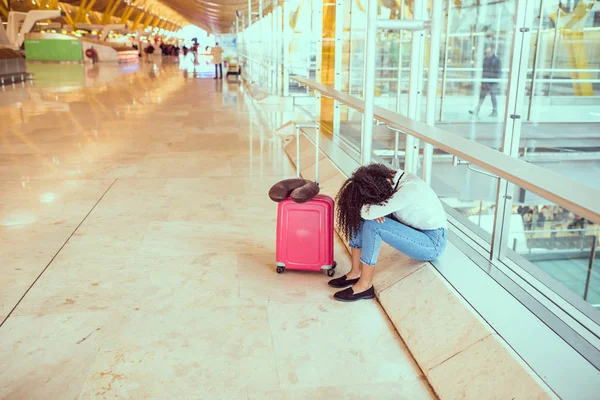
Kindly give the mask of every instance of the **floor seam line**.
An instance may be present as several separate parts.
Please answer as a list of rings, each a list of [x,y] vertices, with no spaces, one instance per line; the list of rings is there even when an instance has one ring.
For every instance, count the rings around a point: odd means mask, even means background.
[[[33,282],[28,288],[11,310],[5,317],[5,318],[0,324],[0,328],[1,328],[20,304],[29,292],[53,262],[58,255],[77,231],[96,207],[118,180],[118,178],[113,180],[113,181],[84,217],[58,250],[40,273]]]
[[[398,328],[392,319],[391,316],[383,305],[378,297],[376,297],[376,303],[388,321],[392,326],[395,333],[398,338],[402,343],[403,347],[408,353],[417,370],[420,372],[420,376],[426,384],[429,390],[430,394],[433,394],[437,400],[440,400],[440,397],[432,385],[426,372],[417,360],[413,352],[407,344],[405,340],[402,336]]]
[[[269,332],[271,337],[271,342],[274,361],[274,365],[276,370],[278,381],[278,389],[281,390],[281,381],[279,365],[275,349],[274,339],[274,335],[273,330],[271,325],[270,306],[270,300],[268,297],[267,302],[266,310],[267,314],[267,320],[269,328]]]

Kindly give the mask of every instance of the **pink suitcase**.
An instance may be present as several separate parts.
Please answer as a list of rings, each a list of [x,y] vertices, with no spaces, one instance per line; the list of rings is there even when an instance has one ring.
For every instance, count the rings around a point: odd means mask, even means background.
[[[293,270],[316,271],[326,270],[329,276],[334,276],[336,264],[334,260],[334,200],[328,196],[320,194],[308,202],[300,204],[295,202],[290,198],[278,203],[277,233],[276,244],[276,258],[277,272],[282,273],[287,269]],[[317,126],[308,126],[316,128],[316,143],[317,163],[315,167],[316,182],[318,183],[318,160],[319,148],[318,141],[319,131]],[[299,149],[297,145],[297,175],[300,176],[300,161]],[[299,143],[299,131],[301,126],[297,124],[296,129],[297,143]]]

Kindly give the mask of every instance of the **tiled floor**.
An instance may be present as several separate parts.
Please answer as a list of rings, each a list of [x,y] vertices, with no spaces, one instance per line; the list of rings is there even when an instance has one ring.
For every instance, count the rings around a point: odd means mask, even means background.
[[[68,65],[72,74],[59,74],[61,66],[34,65],[40,78],[31,86],[11,88],[0,94],[0,317],[0,351],[0,399],[188,398],[193,399],[431,399],[432,395],[407,351],[376,301],[351,304],[333,302],[325,274],[274,273],[276,206],[266,196],[271,184],[294,173],[278,141],[236,84],[186,78],[174,65],[126,72],[108,64],[94,68]],[[337,257],[340,273],[349,268],[349,261],[338,242]],[[61,79],[68,79],[68,87],[61,87]]]

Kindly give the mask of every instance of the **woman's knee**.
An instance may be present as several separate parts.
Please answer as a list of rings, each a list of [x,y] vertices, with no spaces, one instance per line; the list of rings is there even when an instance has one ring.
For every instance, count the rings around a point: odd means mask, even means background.
[[[349,245],[351,248],[358,249],[362,249],[362,241],[359,236],[355,236],[349,241]]]
[[[368,220],[363,222],[363,230],[371,231],[374,232],[378,230],[380,223],[374,220]]]
[[[357,231],[350,240],[349,242],[349,246],[352,248],[361,249],[362,247],[362,230]]]

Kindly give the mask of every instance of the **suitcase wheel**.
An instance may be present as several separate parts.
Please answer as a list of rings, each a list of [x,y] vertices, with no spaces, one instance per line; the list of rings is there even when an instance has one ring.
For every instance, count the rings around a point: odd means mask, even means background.
[[[327,270],[327,274],[330,278],[331,277],[335,274],[335,269],[337,265],[338,264],[334,261],[333,265],[331,269]]]
[[[281,266],[277,266],[276,270],[278,274],[282,274],[285,270],[285,267]]]

